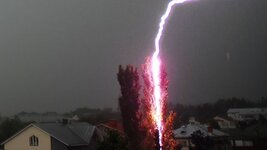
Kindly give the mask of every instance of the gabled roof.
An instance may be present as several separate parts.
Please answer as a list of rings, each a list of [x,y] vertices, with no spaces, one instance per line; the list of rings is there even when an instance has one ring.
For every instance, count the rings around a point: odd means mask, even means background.
[[[88,145],[90,142],[94,132],[95,132],[95,126],[90,125],[87,123],[73,123],[69,124],[51,123],[34,123],[36,124],[31,124],[23,129],[19,132],[7,140],[2,143],[3,144],[4,144],[12,139],[30,127],[35,127],[59,141],[68,146],[79,146]]]
[[[183,126],[173,131],[175,139],[176,138],[190,138],[192,133],[193,134],[196,131],[200,130],[204,135],[205,136],[207,136],[209,134],[208,131],[208,127],[204,125],[196,124],[189,124],[185,126]],[[211,135],[208,136],[217,137],[223,136],[227,136],[229,135],[216,129],[213,129]]]
[[[87,123],[74,123],[68,124],[50,123],[36,123],[38,124],[33,124],[35,125],[48,133],[53,137],[63,142],[67,145],[72,146],[84,145],[88,145],[95,130],[95,126],[90,125]]]

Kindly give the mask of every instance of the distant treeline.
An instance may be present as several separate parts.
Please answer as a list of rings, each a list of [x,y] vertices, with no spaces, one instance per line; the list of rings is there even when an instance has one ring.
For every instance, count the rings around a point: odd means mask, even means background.
[[[224,99],[220,99],[213,103],[207,103],[196,105],[186,105],[180,104],[170,105],[170,109],[171,109],[178,114],[177,115],[175,122],[175,127],[179,127],[181,125],[188,123],[188,119],[191,117],[195,117],[197,121],[199,121],[203,123],[212,122],[213,118],[214,117],[218,115],[221,116],[226,116],[227,114],[227,110],[230,108],[251,108],[255,107],[260,108],[267,107],[267,98],[263,97],[256,101],[247,100],[243,98],[238,98],[234,97],[232,98]]]
[[[113,111],[112,108],[105,108],[101,109],[97,108],[93,108],[81,107],[83,108],[78,108],[73,111],[64,114],[65,116],[70,117],[76,116],[79,117],[79,121],[83,122],[87,122],[91,124],[96,125],[100,123],[102,123],[106,121],[114,119],[115,120],[120,120],[120,113],[116,111]]]
[[[216,115],[223,116],[227,116],[227,110],[231,108],[251,108],[255,107],[260,108],[267,107],[267,98],[263,97],[258,100],[248,100],[244,98],[240,98],[234,97],[232,98],[220,99],[215,102],[211,103],[207,103],[195,105],[174,104],[170,104],[169,109],[177,113],[177,117],[175,118],[175,122],[174,127],[176,128],[187,123],[190,117],[195,117],[197,121],[199,121],[202,123],[214,122],[213,117],[218,116]],[[65,114],[65,115],[69,116],[78,115],[81,120],[79,121],[84,121],[88,122],[92,124],[97,124],[112,119],[120,120],[121,118],[120,114],[118,111],[114,111],[110,108],[99,109],[95,109],[83,107],[84,108],[78,108],[75,110]]]

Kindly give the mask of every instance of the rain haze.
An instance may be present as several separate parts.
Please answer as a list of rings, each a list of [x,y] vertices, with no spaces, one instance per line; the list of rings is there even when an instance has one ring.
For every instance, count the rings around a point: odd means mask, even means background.
[[[149,56],[153,53],[154,47],[153,41],[158,28],[158,21],[168,2],[164,0],[94,0],[85,1],[79,0],[35,1],[31,0],[0,1],[0,67],[1,71],[0,78],[0,114],[8,115],[23,111],[34,111],[39,112],[50,111],[65,112],[80,107],[100,108],[107,107],[117,108],[120,91],[116,76],[119,64],[125,65],[132,64],[139,67],[144,61],[145,57]],[[169,101],[174,103],[195,104],[215,101],[220,98],[224,98],[236,96],[256,100],[263,96],[267,96],[267,23],[267,0],[200,0],[179,5],[172,14],[161,42],[162,50],[160,54],[166,67],[170,83],[169,92]]]

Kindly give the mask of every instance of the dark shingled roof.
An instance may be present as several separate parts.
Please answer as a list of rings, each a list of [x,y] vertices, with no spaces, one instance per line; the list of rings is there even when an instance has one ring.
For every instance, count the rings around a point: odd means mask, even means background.
[[[90,141],[92,136],[96,129],[95,126],[93,126],[87,123],[72,123],[68,124],[50,123],[36,123],[32,125],[34,125],[43,130],[49,134],[56,139],[60,141],[69,146],[77,146],[88,145]]]

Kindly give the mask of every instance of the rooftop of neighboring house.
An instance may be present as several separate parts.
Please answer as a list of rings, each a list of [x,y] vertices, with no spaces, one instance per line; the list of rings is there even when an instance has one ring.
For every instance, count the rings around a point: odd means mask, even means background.
[[[47,133],[52,137],[63,143],[68,146],[77,146],[88,145],[95,131],[97,130],[96,127],[87,123],[65,123],[67,124],[59,123],[34,123],[29,125],[16,134],[1,144],[3,144],[9,141],[27,129],[31,127],[35,127]]]
[[[201,131],[204,135],[205,136],[210,135],[208,136],[217,137],[228,136],[228,134],[223,132],[216,129],[213,129],[206,125],[193,123],[189,123],[189,124],[182,126],[179,128],[173,131],[175,138],[190,138],[192,133],[193,134],[196,131]]]

